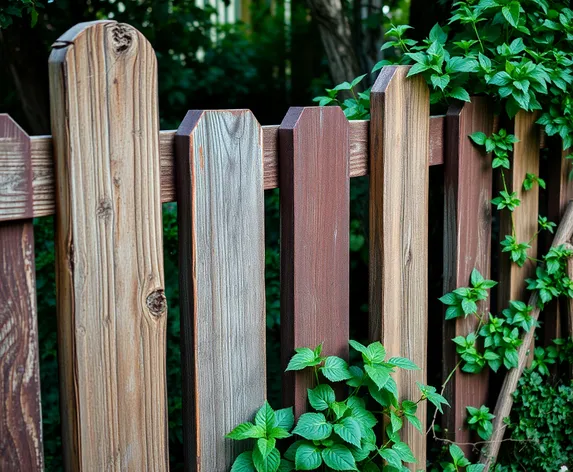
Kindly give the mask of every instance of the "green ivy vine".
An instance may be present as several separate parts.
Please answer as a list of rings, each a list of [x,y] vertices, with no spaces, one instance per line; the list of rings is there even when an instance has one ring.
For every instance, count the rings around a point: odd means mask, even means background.
[[[498,113],[504,113],[511,119],[520,111],[539,113],[538,123],[548,136],[559,136],[564,151],[573,146],[573,12],[565,2],[542,0],[467,0],[454,2],[452,14],[446,26],[435,25],[425,40],[417,41],[407,38],[409,25],[395,25],[386,32],[387,40],[382,49],[388,57],[375,65],[371,74],[377,73],[383,66],[392,64],[411,65],[408,76],[421,75],[429,86],[431,103],[443,107],[455,100],[470,102],[472,94],[490,96]],[[496,316],[478,311],[479,302],[488,298],[488,290],[496,285],[495,281],[487,280],[474,268],[467,287],[460,287],[440,298],[446,306],[446,320],[470,316],[477,317],[477,329],[466,336],[453,338],[460,361],[446,380],[446,384],[458,368],[468,373],[478,373],[487,367],[496,372],[517,367],[518,353],[524,334],[539,324],[530,316],[534,308],[523,301],[513,300]],[[573,297],[573,281],[567,276],[567,259],[573,256],[573,251],[567,246],[552,247],[540,260],[527,253],[542,230],[552,233],[557,225],[539,214],[537,231],[525,240],[518,240],[513,215],[521,203],[516,190],[508,188],[505,172],[511,169],[510,154],[519,138],[501,129],[489,136],[480,131],[469,136],[475,144],[493,155],[492,167],[499,172],[502,188],[491,202],[497,210],[510,212],[511,234],[501,236],[501,250],[520,268],[529,260],[537,264],[535,276],[527,280],[527,289],[537,293],[539,309],[558,297]],[[350,120],[370,119],[370,89],[358,94],[353,89],[368,77],[364,75],[327,90],[326,94],[314,99],[320,106],[339,105]],[[492,432],[491,421],[494,417],[487,406],[468,406],[468,426],[487,442]],[[525,389],[524,383],[539,375],[550,374],[547,365],[554,361],[554,350],[538,347],[535,351],[535,359],[520,384],[521,392]],[[453,443],[445,451],[454,460],[440,463],[441,470],[460,470],[467,466]],[[522,185],[525,192],[537,185],[544,190],[547,184],[538,176],[527,172]],[[534,435],[534,425],[524,426],[521,420],[512,424],[514,433],[519,437]],[[552,398],[563,399],[552,390]],[[537,388],[541,395],[546,395],[545,389]],[[432,423],[435,438],[438,428]],[[495,470],[507,470],[499,465]]]

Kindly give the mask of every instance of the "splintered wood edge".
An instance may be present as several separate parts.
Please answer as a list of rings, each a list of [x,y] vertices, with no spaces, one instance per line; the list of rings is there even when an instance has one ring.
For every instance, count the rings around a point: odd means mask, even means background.
[[[33,217],[49,216],[55,214],[55,191],[52,144],[52,136],[31,136],[31,146],[33,181]],[[160,131],[161,198],[163,203],[176,201],[175,157],[174,144],[175,130]],[[350,178],[368,175],[369,143],[369,121],[350,121]],[[279,184],[278,167],[278,125],[263,126],[264,170],[264,190],[278,188]],[[432,116],[430,120],[430,154],[429,165],[438,165],[443,164],[444,140],[444,116]],[[3,209],[0,202],[0,222],[8,219],[4,214]],[[9,219],[18,219],[27,217],[24,213],[20,215],[12,215]]]

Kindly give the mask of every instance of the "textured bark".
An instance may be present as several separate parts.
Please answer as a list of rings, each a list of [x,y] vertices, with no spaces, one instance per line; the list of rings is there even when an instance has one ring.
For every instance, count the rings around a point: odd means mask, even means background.
[[[317,21],[322,42],[326,52],[330,71],[333,81],[337,84],[346,81],[350,81],[360,74],[361,71],[357,57],[352,45],[352,36],[349,23],[343,11],[341,0],[307,0],[313,17]]]

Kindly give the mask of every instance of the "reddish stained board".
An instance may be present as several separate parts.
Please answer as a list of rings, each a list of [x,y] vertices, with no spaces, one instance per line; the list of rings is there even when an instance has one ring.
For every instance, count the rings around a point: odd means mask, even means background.
[[[485,98],[473,97],[472,102],[450,107],[446,119],[445,187],[444,226],[444,294],[462,286],[469,286],[471,272],[475,268],[487,279],[490,274],[491,232],[491,210],[492,180],[491,155],[485,156],[481,150],[471,142],[469,135],[479,130],[489,135],[493,129],[493,110]],[[459,369],[447,384],[445,395],[451,405],[451,409],[446,409],[443,424],[447,431],[447,439],[460,443],[468,443],[472,439],[465,423],[467,415],[466,406],[479,406],[486,403],[488,384],[487,369],[478,375],[462,373]],[[477,328],[478,322],[475,317],[471,316],[464,319],[444,320],[443,325],[443,380],[454,369],[458,360],[452,339],[459,335],[466,336]],[[489,310],[489,300],[484,300],[478,305],[479,312],[487,314]],[[467,454],[471,452],[471,446],[462,446]]]
[[[0,471],[43,471],[42,440],[38,350],[33,227],[31,218],[32,210],[31,199],[24,198],[21,202],[27,202],[26,213],[29,219],[18,221],[7,221],[0,224]],[[12,180],[13,186],[2,184],[2,191],[10,191],[10,196],[6,194],[0,196],[17,200],[19,196],[26,196],[31,190],[32,178],[30,156],[30,139],[25,133],[8,115],[0,114],[0,160],[4,169],[9,166],[14,170],[18,170],[18,179]]]
[[[280,168],[281,240],[281,337],[282,358],[285,366],[297,347],[314,347],[324,341],[323,355],[336,355],[347,358],[349,330],[349,124],[339,107],[290,108],[279,129]],[[283,387],[285,405],[294,405],[295,415],[300,415],[306,409],[306,388],[312,386],[312,376],[299,373],[285,375]]]

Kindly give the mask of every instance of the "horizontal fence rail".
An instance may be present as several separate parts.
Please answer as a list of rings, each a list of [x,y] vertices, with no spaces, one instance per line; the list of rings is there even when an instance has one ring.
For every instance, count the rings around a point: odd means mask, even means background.
[[[55,178],[53,160],[53,144],[51,135],[31,137],[32,183],[32,193],[27,194],[26,200],[10,207],[0,202],[0,221],[11,219],[24,218],[26,205],[31,203],[33,217],[49,216],[55,213]],[[159,139],[161,175],[161,199],[163,203],[176,201],[175,151],[174,142],[176,131],[160,131]],[[350,154],[349,173],[350,177],[358,177],[368,175],[369,121],[351,121],[349,124]],[[262,126],[263,135],[264,169],[264,188],[267,190],[279,187],[279,164],[278,139],[279,125]],[[441,165],[444,161],[443,137],[445,116],[431,116],[430,121],[430,150],[429,165]],[[0,179],[11,179],[14,171],[0,162]]]
[[[445,379],[459,361],[450,339],[477,328],[472,318],[445,321],[429,309],[429,284],[443,272],[443,292],[467,285],[474,267],[485,277],[500,277],[499,303],[523,298],[524,280],[535,269],[531,263],[520,269],[506,263],[507,254],[496,254],[501,266],[494,275],[491,254],[493,232],[491,198],[499,186],[491,170],[491,159],[467,138],[473,131],[493,132],[498,126],[490,102],[475,96],[470,103],[452,105],[445,116],[430,116],[428,88],[421,78],[407,79],[407,66],[384,67],[371,90],[371,121],[347,121],[340,107],[291,108],[279,126],[261,126],[249,110],[190,110],[177,131],[159,131],[156,55],[147,40],[134,28],[111,21],[78,24],[57,40],[49,60],[52,136],[28,137],[6,114],[0,116],[0,470],[40,471],[43,467],[32,217],[55,215],[58,335],[63,446],[67,470],[168,470],[166,351],[167,302],[164,292],[161,202],[178,202],[178,216],[185,469],[191,471],[227,470],[244,445],[224,437],[237,424],[250,419],[266,397],[264,190],[280,188],[281,355],[284,365],[296,348],[324,343],[324,353],[348,358],[350,279],[350,178],[369,175],[369,338],[383,342],[390,356],[409,357],[422,369],[401,372],[394,378],[401,398],[417,399],[416,382],[427,383],[428,368],[437,368]],[[508,184],[524,201],[514,220],[518,239],[527,239],[535,230],[540,198],[537,188],[523,195],[522,183],[526,172],[539,174],[541,141],[534,114],[521,113],[509,124],[520,139],[514,150]],[[468,454],[475,435],[467,429],[465,406],[494,405],[486,374],[476,376],[456,371],[444,393],[452,407],[440,419],[447,439],[462,444]],[[548,164],[546,203],[551,220],[558,221],[573,193],[566,163],[557,159]],[[443,262],[431,268],[430,212],[431,166],[441,166],[432,171],[444,179],[443,216]],[[315,382],[307,373],[290,373],[283,378],[283,406],[293,406],[296,417],[307,410],[306,392]],[[411,470],[426,468],[426,437],[406,423],[400,433],[418,460]],[[560,316],[571,309],[554,304],[546,315],[546,332],[555,337],[561,333]],[[532,258],[552,245],[550,236],[529,251]],[[429,426],[424,402],[416,412],[423,431]],[[440,339],[429,339],[433,320],[439,320]],[[506,234],[511,223],[502,212],[499,225]],[[441,344],[441,357],[429,355],[428,347]],[[479,307],[487,314],[490,305],[484,300]]]

